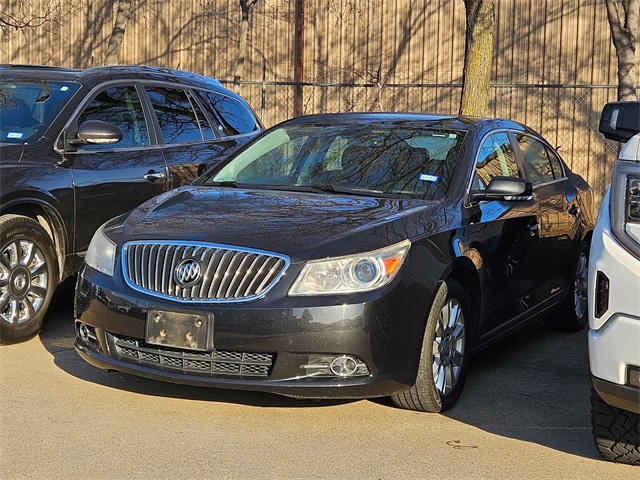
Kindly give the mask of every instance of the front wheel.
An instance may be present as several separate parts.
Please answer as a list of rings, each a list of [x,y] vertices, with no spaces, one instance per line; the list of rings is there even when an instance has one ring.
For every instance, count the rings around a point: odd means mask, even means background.
[[[467,300],[468,296],[461,285],[457,281],[449,279],[440,286],[429,313],[424,337],[416,382],[408,391],[394,394],[390,397],[396,406],[412,410],[437,413],[451,408],[459,398],[465,381],[470,351],[470,311]]]
[[[593,437],[599,452],[604,459],[615,462],[636,465],[640,465],[640,415],[636,413],[608,405],[591,386],[591,412]]]
[[[57,284],[57,271],[56,256],[51,239],[39,223],[28,217],[10,214],[0,217],[0,344],[12,343],[24,339],[40,330],[46,312]]]

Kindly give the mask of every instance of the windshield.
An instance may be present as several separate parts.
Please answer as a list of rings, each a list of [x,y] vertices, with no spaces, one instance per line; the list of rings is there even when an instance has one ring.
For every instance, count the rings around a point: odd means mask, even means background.
[[[4,143],[21,143],[34,142],[41,136],[63,107],[78,89],[80,85],[69,82],[57,82],[41,80],[13,82],[3,79],[0,85],[0,141]]]
[[[305,188],[348,193],[433,199],[441,198],[448,189],[457,159],[459,148],[464,136],[464,132],[431,129],[418,126],[378,125],[374,124],[358,125],[302,125],[298,124],[274,129],[264,135],[238,155],[207,181],[208,184],[239,185],[292,188]]]

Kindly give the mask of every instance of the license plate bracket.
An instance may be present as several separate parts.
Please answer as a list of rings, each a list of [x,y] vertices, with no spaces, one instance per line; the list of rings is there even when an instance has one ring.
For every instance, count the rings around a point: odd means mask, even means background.
[[[155,309],[150,309],[147,314],[146,331],[146,341],[150,344],[183,349],[205,351],[213,349],[211,330],[213,326],[213,315],[201,312],[177,312]]]

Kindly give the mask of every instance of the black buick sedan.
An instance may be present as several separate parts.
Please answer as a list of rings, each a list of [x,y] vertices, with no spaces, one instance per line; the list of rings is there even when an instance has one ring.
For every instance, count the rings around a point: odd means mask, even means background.
[[[98,367],[181,384],[264,391],[300,398],[359,398],[389,396],[400,407],[435,412],[450,408],[460,396],[471,356],[530,320],[541,317],[565,331],[582,329],[587,317],[586,285],[588,248],[593,222],[592,192],[582,178],[571,172],[547,142],[531,129],[509,120],[400,114],[324,114],[297,118],[273,127],[194,184],[161,195],[103,225],[92,240],[76,287],[76,348],[83,359]]]

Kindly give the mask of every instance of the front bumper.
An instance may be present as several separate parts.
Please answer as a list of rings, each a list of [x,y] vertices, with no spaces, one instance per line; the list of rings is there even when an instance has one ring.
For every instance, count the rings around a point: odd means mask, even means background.
[[[225,305],[219,304],[195,305],[183,304],[141,294],[85,266],[79,275],[76,293],[76,349],[83,359],[97,367],[180,384],[270,392],[297,398],[365,398],[383,396],[406,390],[415,383],[428,307],[433,292],[415,282],[396,281],[392,288],[355,297],[357,302],[316,297],[264,299],[243,304]],[[213,320],[209,348],[199,351],[152,345],[146,341],[147,313],[153,309],[177,312],[189,311],[208,315]],[[353,375],[341,375],[318,367],[319,358],[327,362],[333,358],[355,359],[360,366]]]
[[[604,198],[599,218],[595,228],[591,245],[589,272],[589,321],[590,327],[588,339],[590,370],[592,374],[594,387],[601,397],[610,405],[636,412],[640,409],[640,389],[628,384],[629,367],[640,367],[640,264],[636,258],[620,245],[611,232],[609,214],[609,193]]]

